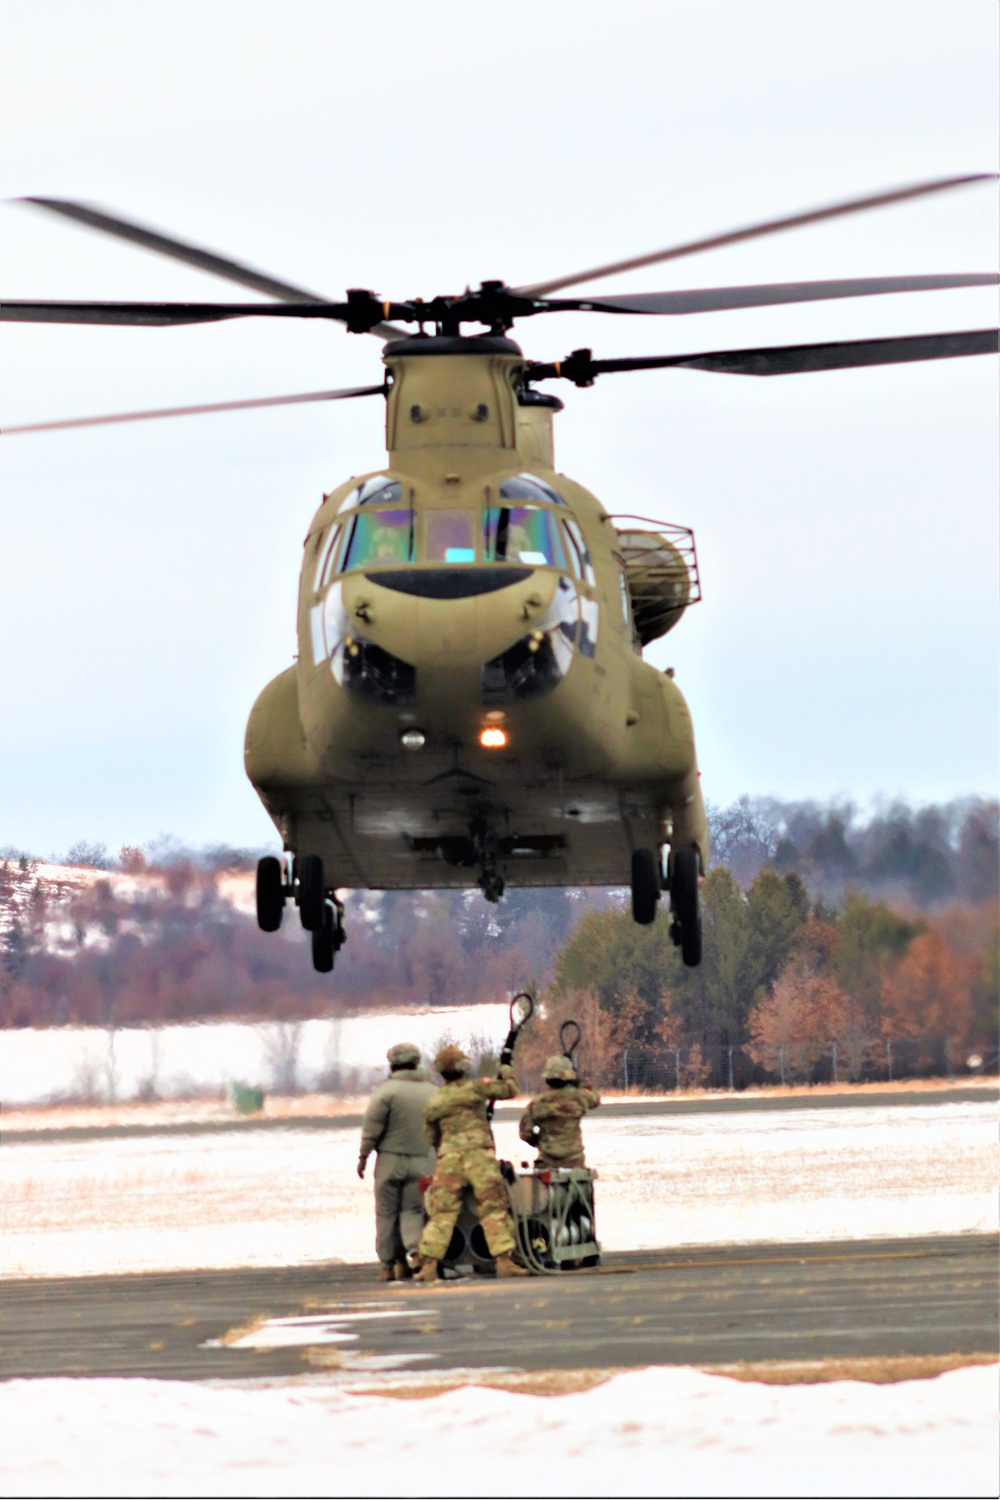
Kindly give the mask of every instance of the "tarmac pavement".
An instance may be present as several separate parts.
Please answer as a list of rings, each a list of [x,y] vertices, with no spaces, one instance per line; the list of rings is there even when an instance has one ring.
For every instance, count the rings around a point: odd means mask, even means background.
[[[376,1267],[339,1265],[0,1281],[0,1377],[129,1376],[234,1382],[319,1374],[332,1378],[402,1371],[584,1369],[881,1356],[998,1352],[998,1241],[990,1234],[823,1244],[735,1246],[610,1255],[599,1268],[500,1283],[485,1277],[431,1287],[378,1283]],[[245,1338],[273,1346],[247,1348]]]

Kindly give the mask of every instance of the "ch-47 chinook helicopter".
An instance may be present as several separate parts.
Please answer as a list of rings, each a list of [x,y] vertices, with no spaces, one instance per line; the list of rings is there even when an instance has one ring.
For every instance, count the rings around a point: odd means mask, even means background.
[[[671,933],[689,967],[701,961],[699,878],[710,856],[690,712],[674,680],[641,659],[642,648],[674,627],[701,592],[691,531],[606,512],[596,497],[554,468],[552,422],[563,403],[537,387],[560,378],[583,388],[605,373],[672,367],[764,376],[997,352],[997,330],[605,360],[582,348],[552,364],[530,361],[507,335],[517,319],[562,311],[628,315],[668,315],[998,283],[996,273],[872,278],[611,296],[555,297],[567,287],[740,241],[993,178],[980,174],[926,182],[752,226],[529,286],[489,282],[459,295],[397,302],[355,289],[333,302],[240,264],[79,203],[39,198],[24,201],[235,281],[276,299],[270,303],[5,302],[2,317],[18,321],[165,326],[247,317],[320,318],[384,340],[385,378],[374,386],[7,428],[22,432],[228,409],[378,396],[385,398],[387,460],[378,472],[351,479],[328,493],[309,526],[300,583],[297,661],[264,688],[250,713],[245,746],[246,771],[281,836],[286,856],[261,860],[256,883],[259,926],[276,931],[290,898],[311,934],[314,967],[329,972],[345,935],[339,888],[478,888],[494,902],[511,886],[631,884],[633,918],[652,923],[662,890],[670,893]]]

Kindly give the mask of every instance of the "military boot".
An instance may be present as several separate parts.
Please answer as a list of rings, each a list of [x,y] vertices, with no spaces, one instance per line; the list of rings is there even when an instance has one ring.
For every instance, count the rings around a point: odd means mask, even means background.
[[[415,1275],[414,1280],[419,1283],[435,1283],[438,1279],[438,1261],[434,1259],[425,1258],[423,1258],[421,1268]]]
[[[397,1282],[410,1280],[413,1276],[413,1272],[406,1258],[400,1258],[394,1264],[394,1278]]]
[[[496,1274],[498,1278],[521,1277],[530,1275],[529,1271],[515,1262],[509,1253],[496,1257]]]
[[[383,1263],[380,1265],[379,1278],[382,1282],[390,1282],[394,1280],[394,1267],[392,1263]]]

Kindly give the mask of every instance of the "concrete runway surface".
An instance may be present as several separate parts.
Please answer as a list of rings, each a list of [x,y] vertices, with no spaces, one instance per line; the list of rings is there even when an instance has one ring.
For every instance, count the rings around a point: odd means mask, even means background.
[[[340,1265],[6,1281],[0,1284],[0,1374],[4,1378],[67,1375],[132,1376],[234,1382],[319,1374],[329,1377],[471,1369],[569,1369],[885,1356],[995,1353],[998,1349],[998,1242],[991,1234],[822,1244],[693,1248],[608,1256],[600,1268],[506,1283],[484,1278],[429,1287],[377,1283],[375,1267]],[[239,1329],[271,1347],[232,1346]]]

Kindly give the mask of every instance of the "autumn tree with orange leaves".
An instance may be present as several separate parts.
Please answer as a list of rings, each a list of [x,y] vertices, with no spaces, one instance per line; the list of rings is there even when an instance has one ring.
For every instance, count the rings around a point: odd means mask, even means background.
[[[926,1060],[932,1060],[935,1043],[943,1047],[945,1069],[950,1072],[956,1051],[969,1035],[973,1020],[973,988],[974,966],[951,950],[939,930],[933,928],[913,938],[906,953],[887,974],[882,987],[883,1010],[882,1035],[891,1040],[914,1038],[921,1039]]]

